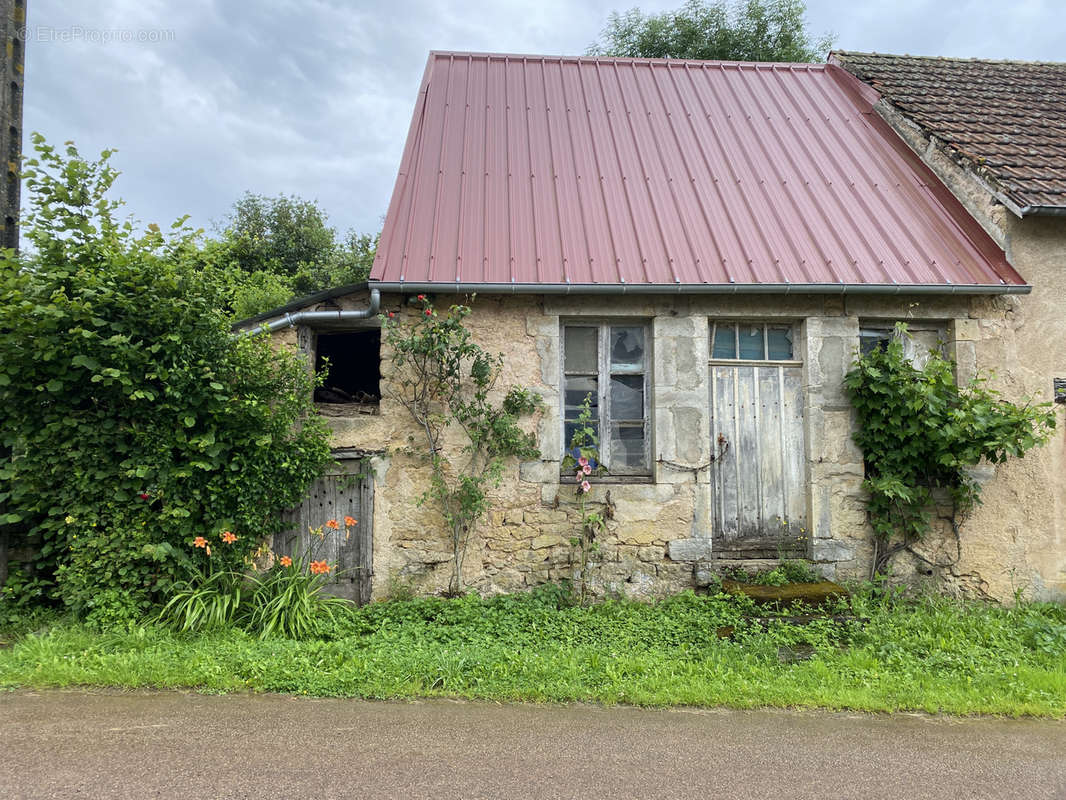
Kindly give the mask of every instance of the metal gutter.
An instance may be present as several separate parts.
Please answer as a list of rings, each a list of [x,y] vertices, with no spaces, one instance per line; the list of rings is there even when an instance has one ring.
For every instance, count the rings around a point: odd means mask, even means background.
[[[330,323],[342,323],[367,319],[377,315],[380,309],[380,291],[377,287],[370,290],[369,306],[364,309],[352,310],[298,311],[294,313],[285,312],[280,318],[257,326],[248,330],[240,332],[243,336],[259,333],[268,333],[299,324]]]
[[[828,294],[905,295],[909,294],[954,295],[983,295],[1030,294],[1032,287],[1026,284],[950,284],[946,285],[868,284],[684,284],[568,284],[436,282],[372,282],[374,290],[404,293],[426,293],[439,292],[501,294],[646,295],[691,294]]]
[[[1019,217],[1030,216],[1066,216],[1066,206],[1056,205],[1028,205],[1018,209],[1017,213]]]

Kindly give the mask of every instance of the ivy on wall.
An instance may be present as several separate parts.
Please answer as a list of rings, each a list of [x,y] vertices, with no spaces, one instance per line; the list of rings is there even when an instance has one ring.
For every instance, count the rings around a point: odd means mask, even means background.
[[[896,554],[906,551],[933,567],[952,567],[961,557],[960,525],[980,501],[981,488],[969,470],[983,461],[996,465],[1012,457],[1019,457],[1048,439],[1057,422],[1050,403],[1011,403],[989,386],[989,375],[979,374],[964,387],[955,383],[955,364],[933,349],[923,367],[918,368],[905,356],[903,340],[908,334],[902,323],[888,342],[859,357],[844,381],[858,416],[859,428],[854,438],[864,453],[868,512],[874,535],[875,552],[871,576],[885,574]],[[951,511],[943,517],[950,525],[956,548],[956,556],[948,562],[934,562],[914,548],[931,530],[938,505],[937,494],[945,495]]]

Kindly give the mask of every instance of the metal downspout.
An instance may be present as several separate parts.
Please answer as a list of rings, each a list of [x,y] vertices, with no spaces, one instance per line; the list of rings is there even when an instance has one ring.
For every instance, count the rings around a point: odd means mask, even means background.
[[[377,315],[380,309],[380,291],[377,287],[370,290],[369,305],[366,309],[352,310],[314,311],[301,311],[293,313],[286,313],[280,318],[244,331],[240,335],[251,335],[259,333],[270,333],[288,327],[303,323],[326,322],[339,322],[365,320]]]

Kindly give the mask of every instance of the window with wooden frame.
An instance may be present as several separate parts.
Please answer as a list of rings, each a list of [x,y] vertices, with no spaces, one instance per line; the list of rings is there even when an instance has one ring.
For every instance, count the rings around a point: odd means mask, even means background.
[[[793,360],[793,329],[790,324],[715,322],[712,326],[712,348],[711,359],[715,361],[771,361],[776,362]]]
[[[564,323],[562,332],[563,392],[563,456],[568,448],[586,397],[590,397],[594,428],[599,438],[601,460],[611,475],[651,475],[651,429],[649,415],[650,379],[651,371],[648,349],[649,327],[643,322],[615,321],[606,323],[582,322]]]

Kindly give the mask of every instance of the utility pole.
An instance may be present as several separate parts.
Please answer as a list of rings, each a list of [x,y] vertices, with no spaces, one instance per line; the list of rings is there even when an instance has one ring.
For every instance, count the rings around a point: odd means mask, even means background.
[[[19,250],[20,183],[24,73],[24,54],[27,37],[26,18],[26,0],[0,0],[0,33],[5,44],[2,72],[4,80],[0,92],[0,163],[5,167],[2,171],[4,176],[2,192],[0,196],[0,247]],[[9,544],[12,525],[0,524],[0,587],[4,586],[8,578]]]

